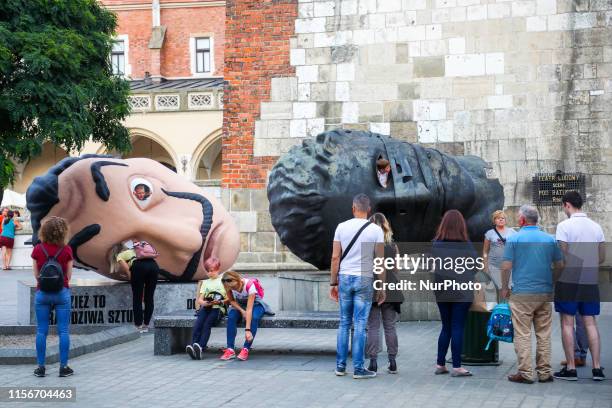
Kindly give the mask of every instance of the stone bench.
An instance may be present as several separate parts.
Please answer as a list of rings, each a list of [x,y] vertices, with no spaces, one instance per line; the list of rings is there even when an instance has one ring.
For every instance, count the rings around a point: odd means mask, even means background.
[[[197,317],[191,312],[182,311],[154,317],[154,355],[168,355],[184,352],[185,346],[190,343],[192,335],[192,329]],[[339,322],[339,317],[338,312],[279,312],[273,316],[264,316],[260,322],[258,328],[291,328],[314,329],[337,329]],[[227,327],[227,319],[225,318],[220,321],[216,327]],[[244,321],[241,321],[241,327],[244,327]]]

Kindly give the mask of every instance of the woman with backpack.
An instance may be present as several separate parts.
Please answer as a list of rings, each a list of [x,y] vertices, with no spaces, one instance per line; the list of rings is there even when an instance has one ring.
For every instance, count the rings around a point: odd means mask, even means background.
[[[370,371],[377,372],[377,359],[378,353],[382,350],[381,343],[381,334],[380,327],[382,322],[388,357],[388,362],[387,371],[392,374],[397,374],[396,356],[398,352],[398,339],[396,329],[396,325],[400,311],[401,304],[404,300],[402,292],[387,290],[385,294],[385,301],[381,305],[374,297],[368,320],[367,329],[366,354],[370,360],[368,370]],[[370,217],[369,221],[377,225],[382,228],[384,234],[385,248],[385,259],[391,258],[395,258],[398,253],[398,247],[393,241],[393,232],[389,223],[385,216],[381,213],[376,213]],[[390,283],[399,283],[397,269],[392,270],[387,270],[386,281]]]
[[[125,249],[117,255],[118,266],[121,273],[129,275],[133,298],[133,304],[134,324],[141,333],[146,333],[154,310],[154,295],[158,278],[159,271],[159,267],[155,259],[157,253],[153,247],[148,243],[144,241],[126,241]],[[142,305],[143,297],[144,293],[144,314]]]
[[[220,360],[229,360],[235,358],[245,361],[248,359],[250,349],[257,331],[258,325],[260,320],[266,312],[266,307],[262,300],[264,292],[263,288],[257,279],[251,278],[243,278],[237,272],[229,271],[223,274],[222,281],[227,293],[228,302],[231,306],[228,314],[227,329],[227,347]],[[237,334],[237,325],[243,318],[245,321],[245,341],[242,349],[237,357],[235,351],[235,338]]]
[[[73,253],[71,247],[67,245],[68,225],[63,218],[52,216],[43,223],[38,234],[41,242],[35,246],[32,252],[34,275],[37,281],[37,289],[35,297],[35,308],[37,324],[36,346],[38,367],[34,370],[34,375],[38,377],[45,377],[45,369],[46,341],[49,329],[50,313],[54,309],[59,339],[60,365],[59,376],[64,377],[72,375],[74,371],[67,365],[68,361],[70,344],[69,333],[69,327],[71,315],[71,296],[69,285],[72,273],[73,261]]]
[[[3,251],[3,270],[10,270],[10,264],[12,256],[12,252],[14,245],[15,231],[22,228],[17,218],[14,218],[15,212],[9,210],[5,216],[2,221],[2,231],[0,234],[0,247]]]
[[[465,265],[468,258],[475,260],[478,256],[469,239],[465,219],[459,211],[453,209],[445,213],[439,226],[432,247],[432,257],[436,260],[435,277],[436,290],[434,291],[442,322],[442,326],[438,341],[437,365],[435,371],[436,375],[450,373],[446,367],[446,356],[449,346],[451,347],[453,369],[451,375],[455,377],[473,376],[471,372],[461,367],[461,358],[464,328],[468,312],[474,298],[473,290],[462,290],[460,285],[474,282],[476,269],[468,269]],[[452,286],[448,288],[440,286],[448,282],[457,285],[457,289]]]

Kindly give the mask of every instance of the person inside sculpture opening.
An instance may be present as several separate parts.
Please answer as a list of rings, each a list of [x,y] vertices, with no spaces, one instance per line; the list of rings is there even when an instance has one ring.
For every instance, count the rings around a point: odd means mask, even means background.
[[[11,270],[10,264],[14,245],[15,234],[16,230],[22,229],[20,222],[14,216],[14,212],[9,210],[2,220],[2,231],[0,234],[0,247],[3,253],[2,260],[3,258],[3,270]]]
[[[140,242],[129,240],[121,244],[116,246],[111,250],[111,254],[118,253],[114,259],[116,262],[111,263],[111,273],[119,273],[129,277],[132,291],[133,301],[133,305],[134,323],[141,333],[148,332],[148,328],[154,309],[154,295],[160,270],[158,265],[154,258],[143,255],[139,256],[134,247]],[[144,314],[143,311],[143,294],[144,296]]]
[[[497,289],[501,289],[502,284],[501,275],[501,267],[503,254],[506,241],[508,237],[516,233],[514,229],[506,226],[507,220],[506,214],[501,210],[497,210],[492,215],[493,227],[485,233],[483,248],[483,258],[485,261],[485,270],[488,274],[495,284]]]
[[[384,303],[380,303],[374,298],[368,320],[367,330],[366,353],[370,360],[368,370],[373,372],[377,372],[377,355],[382,351],[380,326],[382,322],[387,350],[388,360],[387,371],[392,374],[398,373],[396,358],[398,351],[398,339],[396,329],[396,325],[400,312],[401,304],[404,300],[404,296],[400,290],[391,290],[387,289],[385,292],[385,299]],[[385,258],[394,258],[398,253],[398,248],[393,239],[393,232],[387,218],[381,213],[376,213],[368,220],[381,227],[384,233],[385,249]],[[385,278],[386,282],[393,284],[399,282],[397,269],[386,270]]]
[[[33,373],[38,377],[45,377],[45,370],[46,342],[49,328],[51,310],[54,310],[59,342],[60,367],[58,376],[63,377],[72,375],[73,371],[68,365],[69,351],[70,347],[69,328],[71,316],[71,295],[69,283],[72,275],[73,261],[73,253],[71,247],[67,245],[68,231],[68,225],[63,218],[52,216],[43,223],[39,231],[38,236],[41,242],[34,247],[31,256],[33,260],[33,270],[37,283],[37,289],[35,297],[35,307],[37,323],[36,348],[38,366]],[[55,281],[57,287],[49,288],[51,281]],[[55,268],[59,264],[61,272]],[[43,277],[45,282],[40,282]]]
[[[197,303],[200,307],[197,313],[197,318],[194,325],[191,343],[186,346],[186,352],[193,360],[200,360],[209,340],[212,328],[216,325],[224,314],[227,297],[226,291],[220,276],[219,277],[220,263],[218,258],[212,257],[205,261],[204,266],[207,272],[208,279],[204,280],[201,285],[197,300]]]
[[[377,174],[377,178],[380,185],[384,188],[388,186],[390,171],[391,173],[391,168],[389,160],[386,159],[381,156],[376,162]]]
[[[144,201],[148,199],[151,195],[151,192],[150,187],[144,184],[139,184],[135,186],[133,193],[136,198],[140,201]]]
[[[231,305],[228,313],[227,324],[227,347],[220,358],[222,360],[228,360],[236,358],[245,362],[249,356],[249,352],[257,332],[259,322],[266,312],[268,308],[263,299],[264,291],[260,283],[257,279],[243,277],[235,271],[228,271],[223,274],[222,281],[227,293],[227,303]],[[235,351],[235,340],[237,333],[237,325],[241,320],[245,320],[245,339],[242,350],[236,357]]]
[[[352,357],[354,370],[353,379],[366,379],[375,377],[376,373],[364,368],[364,357],[366,341],[366,326],[372,305],[373,289],[373,267],[374,257],[384,257],[384,234],[382,228],[368,221],[368,215],[371,209],[370,198],[364,194],[358,194],[353,198],[352,205],[353,218],[339,224],[336,228],[333,241],[330,274],[330,297],[340,304],[340,321],[337,334],[337,352],[335,373],[338,377],[346,375],[347,358],[348,354],[350,330],[353,325],[352,350]],[[375,301],[382,305],[385,300],[385,292],[381,290],[376,290]],[[384,274],[380,274],[377,279],[384,280]]]
[[[436,301],[440,314],[442,326],[438,341],[438,350],[435,374],[437,375],[450,373],[446,367],[446,355],[450,344],[451,348],[453,370],[450,376],[457,377],[471,376],[473,374],[461,366],[461,359],[465,321],[474,297],[473,290],[443,290],[435,290]],[[453,209],[445,213],[440,224],[432,245],[432,257],[440,259],[452,258],[456,260],[461,259],[476,259],[477,254],[469,239],[465,219],[459,211]],[[474,282],[475,270],[456,271],[453,267],[447,267],[447,261],[442,265],[436,266],[435,279],[436,283],[451,281],[460,284]],[[457,262],[452,262],[451,265],[460,264]]]

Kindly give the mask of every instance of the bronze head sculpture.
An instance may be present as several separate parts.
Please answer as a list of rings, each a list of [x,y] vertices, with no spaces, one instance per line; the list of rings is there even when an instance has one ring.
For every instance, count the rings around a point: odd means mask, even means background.
[[[66,219],[71,230],[70,243],[78,265],[92,269],[103,275],[121,280],[130,278],[111,274],[109,256],[112,248],[122,242],[129,240],[144,240],[152,244],[160,254],[156,260],[163,271],[166,279],[174,281],[191,281],[205,278],[204,261],[213,256],[221,261],[221,270],[229,269],[237,257],[239,249],[239,231],[232,218],[217,199],[156,161],[142,158],[126,159],[116,159],[109,156],[84,155],[64,159],[42,176],[36,178],[27,190],[27,206],[31,213],[33,232],[33,243],[38,241],[37,233],[45,217],[55,215]]]
[[[486,230],[490,228],[490,216],[492,212],[503,207],[504,200],[503,189],[498,180],[486,178],[487,164],[477,156],[452,156],[431,148],[427,148],[374,133],[339,129],[320,134],[313,140],[305,140],[301,146],[295,146],[278,160],[269,175],[268,194],[272,223],[284,245],[303,260],[321,269],[329,268],[333,235],[336,224],[351,218],[351,200],[357,193],[366,193],[372,201],[372,211],[385,213],[392,226],[395,240],[399,242],[426,242],[432,239],[444,212],[450,209],[458,209],[465,217],[472,241],[481,241]],[[382,159],[390,161],[391,169],[385,188],[377,179],[377,161]]]

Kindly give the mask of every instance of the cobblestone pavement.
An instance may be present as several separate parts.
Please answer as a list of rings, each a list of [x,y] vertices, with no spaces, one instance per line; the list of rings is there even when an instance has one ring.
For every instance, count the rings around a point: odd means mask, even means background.
[[[63,406],[108,407],[144,406],[151,407],[200,406],[257,407],[370,407],[374,406],[401,407],[612,407],[612,381],[597,383],[590,380],[590,368],[579,369],[579,375],[584,378],[575,383],[557,381],[551,384],[522,385],[510,383],[504,378],[516,369],[512,345],[502,343],[500,355],[504,362],[500,367],[472,367],[474,378],[455,378],[433,375],[436,340],[439,327],[438,322],[413,322],[399,324],[400,352],[398,359],[400,374],[393,375],[381,372],[376,379],[358,381],[349,377],[335,377],[333,373],[335,362],[335,330],[263,329],[259,332],[249,361],[220,362],[217,352],[207,354],[203,361],[192,361],[185,355],[153,356],[153,334],[147,334],[135,341],[76,358],[70,362],[76,373],[72,378],[57,378],[58,364],[47,366],[49,376],[45,378],[32,377],[32,365],[0,366],[0,386],[75,386],[77,391],[77,403]],[[600,319],[604,343],[603,366],[612,367],[612,354],[605,349],[612,335],[612,316],[604,316]],[[284,344],[304,352],[286,354],[264,352]],[[557,329],[553,346],[553,362],[561,360],[561,348]],[[212,346],[223,344],[224,329],[215,329],[211,341]],[[43,402],[18,406],[46,406]],[[383,355],[379,364],[385,363]]]
[[[33,365],[0,366],[0,386],[76,386],[77,403],[55,403],[50,406],[101,408],[106,407],[184,407],[188,406],[265,407],[443,407],[447,408],[458,407],[612,407],[612,380],[597,383],[590,380],[590,367],[579,369],[580,380],[575,383],[557,381],[553,383],[526,385],[508,383],[506,376],[517,369],[512,344],[500,345],[500,357],[504,362],[500,367],[470,367],[475,377],[459,378],[432,375],[439,322],[409,322],[399,324],[400,354],[398,358],[400,374],[392,375],[382,371],[376,379],[355,381],[349,376],[335,378],[333,371],[335,364],[335,330],[263,329],[258,332],[249,361],[220,362],[218,352],[207,353],[203,361],[192,361],[185,355],[153,356],[153,334],[142,335],[138,340],[72,359],[70,364],[75,371],[74,377],[58,378],[58,364],[48,365],[46,379],[32,376]],[[606,374],[612,379],[612,352],[608,349],[612,338],[612,314],[607,312],[599,319],[603,348],[602,366],[611,368]],[[562,357],[557,318],[553,335],[553,361],[555,366]],[[221,328],[213,330],[211,347],[223,346],[225,333]],[[290,354],[279,354],[270,351],[291,348],[298,351]],[[23,403],[15,406],[49,406],[48,403]],[[384,368],[385,358],[382,354],[378,364]],[[0,402],[1,407],[14,405]]]

